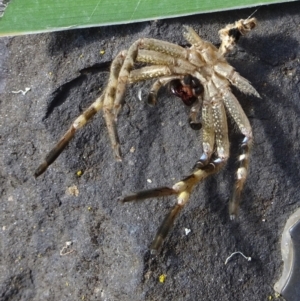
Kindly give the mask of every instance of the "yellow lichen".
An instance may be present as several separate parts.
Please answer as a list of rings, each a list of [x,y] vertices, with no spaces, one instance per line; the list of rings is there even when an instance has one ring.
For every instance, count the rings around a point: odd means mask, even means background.
[[[159,277],[159,281],[160,283],[164,283],[166,279],[167,275],[165,274],[161,274]]]

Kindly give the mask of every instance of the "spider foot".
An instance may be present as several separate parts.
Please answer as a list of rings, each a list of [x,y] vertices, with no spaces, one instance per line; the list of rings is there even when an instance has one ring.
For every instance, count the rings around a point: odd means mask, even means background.
[[[189,124],[192,129],[197,131],[201,129],[202,127],[202,123],[200,122],[196,122],[193,120],[191,119],[193,118],[189,118],[188,120]]]

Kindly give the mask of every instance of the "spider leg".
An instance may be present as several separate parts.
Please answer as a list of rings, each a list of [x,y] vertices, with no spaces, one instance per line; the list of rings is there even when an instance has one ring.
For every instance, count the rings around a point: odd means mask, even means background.
[[[220,62],[214,66],[214,71],[219,75],[228,79],[232,85],[236,86],[240,91],[246,94],[250,94],[254,95],[259,98],[261,98],[259,94],[255,89],[250,83],[248,80],[243,77],[237,72],[236,72],[234,68],[227,63],[228,62],[222,61],[224,62]]]
[[[110,74],[105,94],[104,102],[103,107],[103,111],[104,117],[108,131],[109,136],[116,160],[121,161],[121,154],[118,135],[116,125],[116,117],[113,110],[114,106],[115,99],[118,89],[120,89],[118,80],[122,69],[124,66],[126,58],[126,51],[121,51],[113,62],[111,67]],[[122,92],[125,93],[125,90]]]
[[[214,173],[218,171],[225,166],[229,156],[229,145],[228,130],[227,119],[225,109],[221,98],[218,94],[217,96],[213,97],[211,101],[212,105],[212,110],[214,127],[215,137],[216,153],[215,151],[216,159],[211,160],[211,163],[216,167]]]
[[[201,109],[203,101],[201,96],[198,96],[197,100],[195,102],[192,106],[190,112],[188,120],[190,127],[194,130],[200,130],[202,126],[201,122],[199,121],[198,120],[198,115]]]
[[[232,196],[229,202],[229,211],[230,219],[234,219],[237,215],[239,207],[241,192],[245,183],[248,171],[250,149],[253,141],[253,136],[251,126],[249,121],[240,104],[236,98],[232,93],[227,82],[223,79],[216,75],[213,75],[212,79],[214,84],[221,92],[223,101],[228,112],[238,127],[240,131],[245,137],[241,145],[241,154],[239,157],[239,167],[236,173],[236,179],[233,191]]]
[[[116,120],[119,113],[121,109],[125,92],[126,90],[126,85],[128,82],[129,75],[134,65],[141,42],[142,44],[142,39],[139,39],[131,45],[127,52],[127,53],[122,66],[119,72],[116,86],[113,88],[115,88],[114,97],[114,101],[111,108],[109,109],[111,110],[115,120]]]
[[[203,135],[202,139],[203,143],[203,153],[199,160],[193,168],[201,168],[206,165],[210,162],[217,163],[221,163],[222,167],[226,163],[229,156],[229,149],[228,130],[226,114],[224,106],[222,100],[222,95],[219,94],[220,88],[220,83],[213,80],[213,77],[205,86],[203,107],[202,109]],[[213,153],[215,144],[216,146],[216,151],[217,159],[212,161],[211,162],[211,157]]]
[[[178,67],[176,68],[182,70],[181,73],[190,72],[192,72],[196,70],[196,66],[188,61],[186,58],[181,58],[173,57],[170,55],[165,53],[161,53],[156,51],[150,50],[146,50],[142,49],[138,51],[138,54],[136,58],[136,61],[150,64],[159,65],[164,65]]]
[[[166,187],[160,187],[156,188],[145,190],[130,194],[124,197],[119,197],[118,200],[124,203],[126,202],[144,200],[150,198],[154,198],[168,196],[172,195],[177,194],[177,191],[172,188]]]
[[[229,143],[227,129],[227,122],[225,109],[221,101],[220,97],[217,97],[211,101],[212,106],[207,105],[207,102],[204,106],[204,110],[208,110],[205,114],[209,115],[202,120],[208,121],[208,125],[204,122],[203,130],[208,137],[203,141],[203,150],[205,144],[209,143],[209,148],[213,148],[214,140],[216,144],[216,158],[212,160],[210,158],[212,151],[208,151],[206,146],[206,152],[201,158],[209,157],[205,162],[210,162],[205,165],[204,160],[202,166],[199,164],[194,172],[190,175],[174,185],[172,188],[177,192],[178,196],[177,203],[171,210],[167,216],[166,216],[158,230],[154,240],[150,248],[155,251],[159,249],[174,223],[176,217],[187,202],[191,194],[194,187],[205,178],[218,172],[226,163],[229,156]]]
[[[161,197],[173,195],[177,195],[177,203],[172,209],[166,216],[158,230],[156,235],[151,245],[151,250],[155,252],[159,249],[163,242],[169,231],[172,227],[176,217],[187,202],[195,185],[197,184],[208,176],[213,173],[214,168],[213,164],[210,168],[202,169],[197,170],[187,177],[176,183],[172,188],[166,187],[161,187],[138,192],[133,194],[128,195],[124,197],[120,197],[119,200],[123,202],[136,201],[151,198]]]
[[[241,106],[238,101],[232,93],[229,88],[224,90],[222,94],[225,105],[229,113],[234,120],[238,127],[241,133],[245,136],[240,146],[241,150],[241,154],[238,159],[239,163],[239,166],[236,173],[236,178],[232,196],[229,202],[229,213],[232,220],[236,217],[238,212],[241,194],[243,187],[247,177],[248,171],[249,160],[250,150],[252,145],[253,137],[251,126],[249,121]]]
[[[149,93],[148,97],[147,102],[150,106],[155,106],[157,102],[157,97],[159,89],[166,85],[170,82],[176,79],[180,80],[181,78],[182,80],[183,76],[177,76],[168,76],[162,77],[155,81],[152,86]]]
[[[201,169],[209,163],[214,150],[215,140],[215,131],[213,114],[211,102],[206,99],[204,99],[202,109],[202,121],[203,125],[202,130],[202,144],[203,152],[200,158],[196,163],[193,168],[193,170]]]
[[[69,129],[58,142],[52,150],[45,156],[44,162],[39,165],[34,174],[35,177],[37,177],[46,171],[49,165],[51,165],[62,152],[74,136],[76,131],[80,128],[84,126],[88,120],[92,118],[98,111],[102,109],[103,105],[104,97],[103,93],[99,98],[97,98],[95,102],[78,117],[73,123]]]
[[[158,77],[183,75],[184,74],[198,74],[195,69],[197,69],[193,66],[190,67],[192,68],[188,68],[186,69],[181,67],[170,65],[169,66],[163,65],[151,65],[153,66],[148,66],[133,70],[130,73],[128,80],[129,83],[134,83],[139,81],[143,81],[149,79],[157,78]]]
[[[201,58],[201,61],[204,62],[212,63],[221,56],[218,53],[218,49],[212,44],[202,39],[192,28],[188,26],[184,26],[185,31],[184,31],[183,35],[186,40],[192,45],[191,49],[196,49],[198,54]],[[204,65],[202,62],[202,66]]]
[[[182,210],[183,206],[177,203],[173,206],[171,210],[165,217],[163,221],[158,229],[154,239],[150,247],[151,253],[155,254],[160,248],[164,240],[167,236],[170,230],[173,226],[176,218]]]
[[[146,39],[143,39],[141,44],[141,48],[148,50],[154,50],[155,52],[167,54],[174,58],[180,58],[185,60],[198,67],[200,67],[204,66],[204,63],[202,59],[200,54],[188,48],[184,48],[178,45],[168,42],[154,39],[150,39],[144,38]]]
[[[239,208],[240,204],[241,194],[242,191],[247,177],[248,172],[249,160],[250,150],[252,139],[252,133],[250,137],[245,136],[240,146],[241,150],[241,154],[238,158],[239,164],[239,166],[236,173],[236,179],[232,194],[232,196],[229,202],[229,211],[230,219],[233,220],[235,219],[238,213]]]
[[[111,98],[114,88],[114,78],[118,76],[121,67],[123,63],[124,57],[124,52],[121,52],[113,61],[110,70],[110,77],[107,89],[103,93],[103,94],[99,97],[78,117],[75,120],[69,129],[62,137],[55,146],[46,156],[43,163],[39,165],[34,174],[35,177],[37,177],[46,171],[46,170],[56,159],[62,152],[66,147],[70,141],[74,136],[77,130],[81,128],[99,111],[107,105],[107,98]],[[110,125],[111,119],[107,117],[108,113],[104,113],[113,147],[114,147],[114,140],[112,132],[114,131],[114,127]]]
[[[241,76],[238,72],[234,72],[230,78],[228,78],[231,83],[232,84],[237,87],[240,91],[246,94],[251,94],[259,98],[261,98],[261,97],[254,87],[252,86],[248,80]]]
[[[188,54],[187,55],[188,50],[176,44],[171,43],[166,41],[159,40],[151,38],[143,38],[141,42],[141,48],[148,50],[153,50],[157,52],[162,53],[168,54],[174,57],[186,58]]]

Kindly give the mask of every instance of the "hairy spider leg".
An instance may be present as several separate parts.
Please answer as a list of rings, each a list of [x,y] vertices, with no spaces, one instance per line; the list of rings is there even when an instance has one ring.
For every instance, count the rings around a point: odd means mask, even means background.
[[[129,83],[133,83],[139,81],[143,81],[149,79],[160,77],[181,75],[188,74],[196,74],[202,78],[201,75],[196,72],[197,67],[190,63],[182,59],[178,58],[174,58],[167,54],[162,53],[158,53],[154,51],[148,50],[139,50],[136,60],[140,62],[144,62],[153,64],[154,65],[144,67],[137,69],[131,71],[128,79]]]
[[[194,50],[190,48],[184,48],[178,45],[169,42],[148,38],[149,39],[145,38],[146,39],[142,39],[141,46],[141,48],[147,50],[151,50],[157,53],[161,53],[169,55],[173,58],[180,58],[186,61],[191,63],[193,65],[199,67],[197,68],[204,66],[204,62],[202,59],[200,54]]]
[[[199,130],[201,129],[202,125],[201,121],[198,120],[198,115],[201,110],[203,101],[202,96],[198,96],[195,102],[192,106],[190,110],[189,119],[188,117],[188,122],[190,126],[193,130]]]
[[[119,72],[117,82],[112,88],[115,89],[115,93],[113,102],[112,113],[116,122],[117,121],[117,117],[122,107],[124,95],[126,90],[126,85],[127,85],[130,72],[132,69],[136,60],[137,52],[138,54],[138,49],[143,39],[139,39],[131,45],[127,52],[126,56]]]
[[[243,77],[231,66],[225,61],[221,62],[220,62],[214,66],[214,71],[220,76],[228,79],[232,85],[236,86],[239,90],[245,94],[251,94],[259,98],[261,98],[259,94],[256,90],[250,83],[248,80]]]
[[[208,165],[211,160],[212,155],[214,151],[215,141],[215,129],[213,116],[212,105],[211,101],[205,97],[203,102],[202,111],[202,121],[203,125],[202,130],[202,144],[203,152],[200,158],[196,163],[192,170],[195,170],[200,169]]]
[[[207,64],[211,65],[215,63],[218,60],[223,58],[218,52],[218,48],[217,48],[212,44],[202,39],[192,28],[188,26],[184,26],[185,30],[183,34],[183,35],[188,42],[192,45],[191,50],[191,52],[195,51],[201,58],[203,65]]]
[[[251,126],[249,121],[241,106],[236,98],[228,88],[222,92],[222,96],[225,105],[230,115],[233,119],[237,125],[241,133],[245,136],[240,146],[241,150],[241,154],[238,158],[239,166],[236,172],[236,177],[235,184],[233,190],[232,196],[229,202],[229,211],[230,219],[234,220],[238,213],[239,206],[241,195],[242,190],[247,177],[249,164],[250,150],[252,145],[253,137]]]
[[[111,70],[107,86],[105,93],[105,97],[103,107],[103,112],[107,127],[109,136],[116,160],[121,161],[121,154],[119,140],[117,132],[116,121],[116,116],[114,110],[114,105],[115,99],[117,92],[123,88],[119,86],[119,80],[121,75],[122,69],[126,63],[127,55],[127,51],[122,51],[116,61],[116,59],[112,62]],[[123,94],[126,92],[124,90]]]
[[[34,176],[37,177],[46,171],[49,165],[51,165],[66,147],[70,141],[74,136],[77,130],[81,128],[99,111],[106,106],[107,106],[107,102],[106,98],[110,99],[114,93],[112,84],[108,84],[107,89],[103,92],[101,96],[96,99],[79,117],[77,117],[69,129],[58,142],[55,146],[46,156],[43,163],[41,163],[34,173]],[[123,64],[124,58],[124,52],[120,52],[117,56],[113,61],[110,70],[110,74],[109,83],[114,82],[118,76],[120,69]],[[108,117],[108,113],[104,112],[105,119],[107,123],[109,135],[111,139],[113,147],[116,144],[114,140],[114,135],[115,135],[113,126],[111,126],[110,121]],[[118,153],[116,147],[116,156]]]
[[[182,73],[186,71],[184,70],[196,70],[197,66],[196,66],[188,61],[184,58],[182,58],[172,57],[170,54],[162,53],[156,51],[150,50],[140,49],[136,58],[136,61],[150,64],[159,65],[173,66],[174,68],[178,70],[178,69],[183,70],[179,73]]]
[[[207,158],[205,165],[203,159],[194,170],[194,172],[187,177],[174,184],[172,188],[166,187],[162,187],[138,192],[119,198],[120,201],[125,202],[142,200],[173,195],[177,195],[177,203],[172,207],[171,211],[167,214],[158,230],[150,248],[155,253],[161,246],[168,233],[172,227],[176,218],[188,200],[195,186],[208,176],[218,172],[226,163],[229,156],[229,145],[226,114],[220,95],[216,94],[212,98],[211,95],[206,95],[206,99],[210,97],[212,99],[204,101],[202,110],[203,130],[203,149],[206,154],[201,156]],[[214,144],[216,144],[215,158],[213,160],[211,157],[214,148]],[[213,82],[209,84],[213,87]]]
[[[177,195],[177,204],[174,205],[169,214],[167,214],[165,218],[161,224],[153,241],[150,248],[153,252],[157,251],[161,246],[168,233],[172,227],[174,223],[175,219],[181,210],[187,202],[193,189],[195,185],[204,179],[209,175],[213,173],[211,168],[205,169],[199,169],[194,172],[189,176],[176,183],[172,188],[166,187],[161,187],[142,191],[131,194],[124,197],[120,197],[119,200],[123,202],[128,202],[133,201],[144,200],[150,198],[155,198],[173,195]]]
[[[236,173],[236,178],[232,196],[229,202],[229,211],[230,219],[234,220],[237,215],[239,207],[240,199],[242,190],[247,177],[249,161],[250,153],[250,149],[252,145],[253,137],[251,126],[249,121],[240,104],[236,98],[231,91],[228,83],[224,82],[222,78],[216,74],[212,75],[212,80],[217,89],[221,92],[223,101],[228,112],[236,124],[240,131],[245,137],[241,145],[241,154],[238,159],[239,161],[239,166]]]
[[[93,116],[100,110],[102,109],[103,105],[104,98],[104,94],[97,98],[95,102],[78,117],[73,123],[69,129],[62,137],[55,146],[46,156],[43,162],[39,165],[34,174],[35,177],[37,177],[44,173],[49,166],[53,163],[66,147],[70,141],[74,136],[76,131],[80,128]]]

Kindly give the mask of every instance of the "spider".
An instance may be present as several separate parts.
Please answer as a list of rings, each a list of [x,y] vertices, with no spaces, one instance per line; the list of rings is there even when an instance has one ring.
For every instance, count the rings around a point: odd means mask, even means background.
[[[240,75],[235,70],[225,59],[225,55],[233,50],[240,36],[245,35],[256,26],[256,18],[249,18],[240,20],[228,25],[219,31],[221,44],[219,48],[204,40],[190,27],[184,26],[184,37],[192,45],[188,49],[165,41],[148,38],[142,38],[133,43],[127,51],[121,51],[112,62],[107,86],[101,96],[76,119],[68,130],[35,171],[35,177],[41,175],[56,159],[74,136],[76,131],[85,125],[98,111],[103,110],[109,136],[116,160],[121,161],[121,154],[116,125],[117,117],[122,105],[127,84],[132,84],[137,82],[156,78],[149,92],[148,103],[152,105],[156,105],[158,92],[163,86],[168,86],[171,93],[181,98],[186,105],[191,107],[190,112],[189,123],[193,129],[202,129],[202,140],[203,152],[199,159],[194,166],[191,174],[170,187],[161,187],[142,191],[118,198],[123,202],[175,195],[177,196],[177,202],[166,216],[158,230],[150,248],[154,251],[158,250],[161,246],[176,218],[188,200],[195,186],[207,177],[216,173],[225,165],[229,157],[229,144],[226,112],[233,119],[244,138],[240,146],[241,150],[232,196],[229,202],[229,210],[230,218],[234,219],[238,212],[241,194],[248,172],[249,154],[253,138],[252,131],[249,121],[237,99],[231,92],[230,85],[234,85],[243,93],[261,97],[247,80]],[[140,68],[134,69],[136,62],[147,64]],[[201,114],[201,122],[197,121],[198,114]]]

